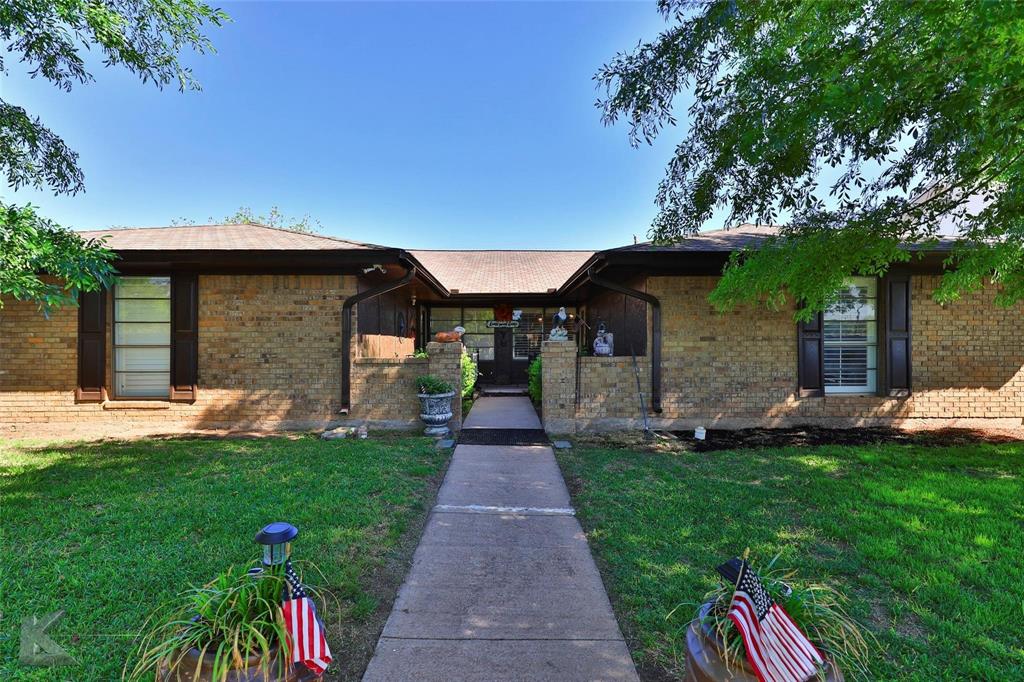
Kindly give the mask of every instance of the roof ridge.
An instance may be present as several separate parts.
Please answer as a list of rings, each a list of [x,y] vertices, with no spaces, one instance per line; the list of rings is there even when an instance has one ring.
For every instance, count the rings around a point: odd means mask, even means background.
[[[392,248],[377,244],[352,240],[334,236],[308,232],[303,232],[282,227],[268,225],[251,221],[241,223],[234,223],[225,225],[247,225],[289,233],[326,239],[343,243],[375,248]]]
[[[229,227],[253,227],[326,240],[352,245],[378,249],[393,248],[367,242],[361,242],[349,239],[316,233],[306,232],[250,221],[232,222],[151,226],[124,226],[85,230],[74,230],[81,233],[99,233],[190,228]]]

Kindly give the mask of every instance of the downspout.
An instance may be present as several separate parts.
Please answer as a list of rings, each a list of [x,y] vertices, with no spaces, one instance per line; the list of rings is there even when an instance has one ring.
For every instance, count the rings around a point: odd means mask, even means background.
[[[593,266],[587,270],[587,276],[592,284],[644,301],[652,306],[651,379],[651,399],[653,412],[660,414],[662,410],[661,403],[661,320],[660,299],[648,293],[626,287],[620,284],[596,277]]]
[[[384,294],[406,285],[414,278],[417,272],[415,265],[409,264],[403,264],[407,269],[406,274],[397,280],[386,282],[378,286],[356,294],[346,299],[342,309],[342,342],[341,407],[338,414],[349,414],[351,407],[351,361],[352,311],[354,306],[361,302]]]

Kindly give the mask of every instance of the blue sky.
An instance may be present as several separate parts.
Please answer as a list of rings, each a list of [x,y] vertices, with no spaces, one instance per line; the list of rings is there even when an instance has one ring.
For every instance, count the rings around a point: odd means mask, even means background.
[[[66,93],[41,80],[31,81],[13,60],[2,83],[3,97],[38,115],[79,153],[86,178],[85,194],[57,198],[46,192],[18,192],[15,198],[40,205],[46,215],[76,229],[167,224],[172,220],[220,218],[245,205],[260,214],[276,204],[287,215],[311,214],[328,234],[412,248],[603,248],[629,243],[635,233],[643,239],[655,211],[652,197],[680,131],[670,131],[653,147],[630,148],[624,125],[606,129],[600,122],[592,76],[613,55],[655,35],[664,25],[652,2],[443,2],[439,3],[255,2],[222,5],[235,21],[211,34],[219,52],[190,60],[204,91],[186,94],[145,85],[122,70],[94,68],[95,82]]]

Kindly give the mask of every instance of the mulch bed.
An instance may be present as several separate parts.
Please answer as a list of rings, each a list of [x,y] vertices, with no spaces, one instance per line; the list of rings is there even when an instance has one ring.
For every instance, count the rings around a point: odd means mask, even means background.
[[[686,451],[699,452],[776,447],[810,447],[826,445],[861,445],[881,443],[915,444],[929,446],[967,445],[977,443],[1002,443],[1024,440],[1024,430],[990,430],[959,428],[906,430],[885,427],[831,428],[807,426],[788,428],[753,428],[736,430],[708,429],[704,441],[695,439],[692,430],[683,431],[659,432],[650,438],[645,438],[641,432],[596,433],[577,436],[577,441],[583,444],[658,452]]]
[[[773,429],[708,430],[704,441],[694,439],[692,431],[677,431],[671,433],[689,446],[690,450],[699,452],[770,447],[809,447],[827,445],[860,445],[882,443],[913,444],[935,446],[964,445],[980,442],[1004,443],[1023,439],[1024,433],[1014,434],[1003,432],[968,429],[947,429],[911,431],[882,427],[871,427],[836,429],[817,427],[797,427]]]

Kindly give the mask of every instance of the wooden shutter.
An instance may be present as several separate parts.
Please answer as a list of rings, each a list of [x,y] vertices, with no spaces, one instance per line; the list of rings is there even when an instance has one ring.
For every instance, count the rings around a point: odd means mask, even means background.
[[[194,273],[174,273],[171,279],[171,365],[170,400],[181,402],[194,402],[197,396],[198,368],[198,276]]]
[[[104,390],[106,371],[105,365],[106,355],[105,347],[106,329],[105,321],[106,313],[106,290],[95,292],[79,292],[78,359],[78,371],[76,397],[77,402],[101,402],[105,399]]]
[[[889,395],[904,395],[909,392],[911,385],[911,288],[910,275],[889,275],[885,281],[886,290],[885,351],[886,387]]]
[[[823,314],[818,312],[811,321],[798,323],[798,392],[801,397],[824,396],[823,369]]]

